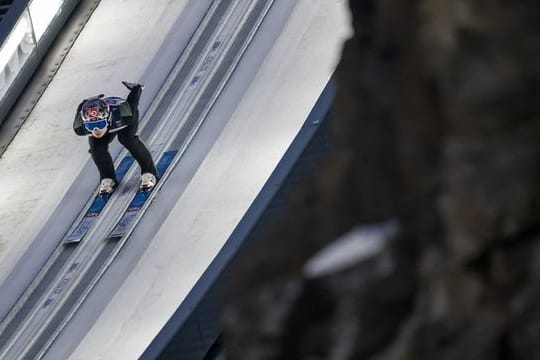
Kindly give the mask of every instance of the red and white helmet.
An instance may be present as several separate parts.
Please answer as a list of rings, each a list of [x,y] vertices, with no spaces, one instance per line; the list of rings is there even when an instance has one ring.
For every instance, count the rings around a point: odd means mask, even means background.
[[[81,116],[84,122],[90,122],[102,120],[109,120],[110,110],[109,104],[105,101],[99,98],[95,98],[95,99],[86,100],[81,108]]]

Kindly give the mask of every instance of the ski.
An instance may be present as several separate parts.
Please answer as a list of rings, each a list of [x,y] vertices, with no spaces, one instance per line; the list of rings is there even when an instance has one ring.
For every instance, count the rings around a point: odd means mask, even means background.
[[[75,244],[80,242],[89,230],[95,223],[102,210],[103,210],[111,195],[101,195],[97,194],[92,203],[81,220],[64,242],[64,244]],[[132,156],[125,156],[122,160],[116,171],[118,180],[121,181],[135,160]]]
[[[107,238],[110,240],[118,240],[128,233],[145,204],[154,189],[144,190],[139,189],[132,200],[117,224],[109,234]],[[159,179],[165,172],[171,163],[177,152],[177,150],[164,152],[156,167],[158,174]]]

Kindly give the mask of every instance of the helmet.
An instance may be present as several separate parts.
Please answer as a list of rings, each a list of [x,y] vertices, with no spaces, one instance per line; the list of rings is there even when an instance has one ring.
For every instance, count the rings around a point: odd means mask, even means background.
[[[109,104],[105,101],[99,98],[87,100],[83,103],[81,110],[81,115],[84,122],[100,120],[107,119],[109,118],[110,110]]]
[[[110,109],[109,104],[105,101],[99,98],[94,98],[85,101],[81,108],[81,116],[85,125],[86,129],[91,132],[95,129],[104,130],[108,125],[108,121],[110,113]]]

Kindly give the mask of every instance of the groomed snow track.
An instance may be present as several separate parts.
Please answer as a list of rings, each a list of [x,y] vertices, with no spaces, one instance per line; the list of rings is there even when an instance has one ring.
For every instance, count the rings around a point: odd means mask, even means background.
[[[265,56],[282,29],[275,26],[285,24],[295,5],[287,0],[217,0],[205,1],[207,5],[185,45],[150,103],[141,114],[140,134],[150,148],[156,161],[166,154],[176,154],[144,206],[122,236],[114,233],[138,188],[139,170],[135,163],[129,168],[124,179],[101,213],[80,243],[66,245],[66,241],[77,228],[92,203],[96,189],[89,187],[88,174],[95,170],[89,161],[85,167],[37,235],[29,248],[0,287],[2,302],[0,306],[0,359],[30,359],[57,358],[59,352],[53,348],[57,342],[69,341],[62,338],[72,319],[78,314],[126,245],[137,239],[138,253],[125,271],[129,272],[168,218],[168,214],[174,211],[199,168],[212,149],[258,69],[265,61]],[[230,82],[250,47],[257,54],[246,68],[245,74],[235,74],[243,81],[243,85],[234,87],[233,96],[226,91],[233,87]],[[321,92],[331,72],[330,66],[318,82],[319,89],[312,92]],[[117,166],[129,155],[124,149],[115,153]],[[204,261],[209,264],[222,246],[218,246]],[[73,196],[82,192],[89,198],[85,204]],[[265,20],[273,15],[265,33],[260,32]],[[71,341],[80,341],[86,331],[72,336]],[[298,130],[288,130],[286,145]],[[77,345],[72,343],[63,355],[69,355]],[[257,37],[264,38],[264,45],[253,44]],[[261,178],[268,177],[275,161]],[[344,30],[336,31],[336,39],[343,36]],[[343,1],[334,1],[334,6],[343,6]],[[314,104],[316,97],[303,102]],[[309,112],[301,109],[305,119]],[[287,146],[276,152],[283,154]],[[253,189],[262,187],[260,182]],[[85,358],[94,358],[86,353]]]

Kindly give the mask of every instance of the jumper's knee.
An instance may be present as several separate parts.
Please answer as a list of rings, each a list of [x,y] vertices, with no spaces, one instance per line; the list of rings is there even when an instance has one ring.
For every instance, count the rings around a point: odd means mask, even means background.
[[[122,134],[121,136],[119,135],[118,139],[119,141],[124,147],[129,148],[134,145],[138,143],[139,140],[137,135],[128,135]]]
[[[91,143],[88,152],[93,156],[102,156],[107,154],[108,152],[108,144],[106,143]]]

